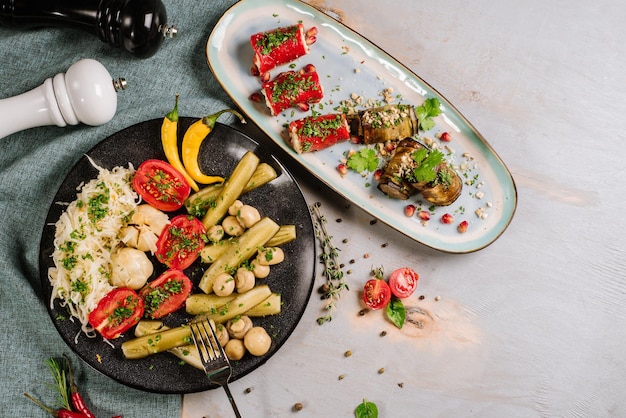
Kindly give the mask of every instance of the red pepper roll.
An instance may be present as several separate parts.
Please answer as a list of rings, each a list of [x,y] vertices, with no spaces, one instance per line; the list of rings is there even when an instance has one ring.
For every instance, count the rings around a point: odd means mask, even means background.
[[[350,133],[348,124],[344,114],[328,114],[319,116],[311,116],[291,122],[289,125],[289,133],[291,145],[297,153],[318,151],[329,147],[337,143],[345,141],[350,138]]]
[[[324,97],[323,89],[320,83],[318,74],[312,65],[308,65],[305,70],[297,72],[291,71],[283,72],[277,75],[274,79],[262,84],[262,90],[261,90],[271,114],[275,116],[284,110],[293,107],[297,107],[303,110],[308,110],[309,104],[320,102]]]
[[[307,54],[309,50],[303,25],[301,24],[278,28],[269,31],[256,33],[250,37],[251,45],[254,51],[254,64],[259,73],[263,74],[277,66],[285,64]]]

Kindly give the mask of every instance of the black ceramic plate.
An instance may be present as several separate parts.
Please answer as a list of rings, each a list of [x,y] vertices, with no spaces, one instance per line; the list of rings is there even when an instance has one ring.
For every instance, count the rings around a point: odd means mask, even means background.
[[[241,360],[233,363],[232,380],[236,380],[259,367],[278,351],[296,327],[306,307],[315,280],[316,246],[314,230],[309,210],[301,191],[294,179],[284,166],[257,142],[235,128],[218,123],[200,149],[200,168],[226,177],[233,169],[243,154],[249,150],[254,151],[262,161],[271,164],[279,175],[274,181],[243,196],[242,200],[253,205],[278,223],[296,225],[298,238],[282,247],[286,255],[286,261],[274,267],[266,281],[272,290],[282,294],[283,309],[280,315],[254,319],[254,323],[263,326],[268,330],[273,340],[270,350],[264,357],[254,357],[248,354]],[[113,379],[130,387],[157,393],[192,393],[214,388],[203,372],[185,364],[169,353],[161,353],[142,360],[125,360],[121,352],[120,345],[132,337],[132,331],[113,341],[113,348],[99,337],[89,338],[80,332],[78,321],[69,320],[66,310],[58,305],[58,299],[49,313],[58,331],[69,347],[89,365]],[[165,159],[160,142],[160,130],[162,119],[155,119],[132,126],[107,138],[86,154],[100,166],[110,169],[116,166],[127,166],[131,162],[136,169],[142,161],[150,158]],[[47,275],[48,268],[53,266],[51,255],[54,248],[55,224],[65,207],[56,203],[76,200],[77,186],[96,177],[98,173],[84,156],[73,168],[60,187],[50,208],[43,231],[40,252],[40,274],[45,301],[50,300],[52,290]],[[164,318],[166,325],[176,326],[190,319],[183,309]],[[186,271],[196,286],[203,272],[199,260]],[[183,132],[195,119],[181,118],[178,128]],[[158,267],[155,276],[164,270]]]

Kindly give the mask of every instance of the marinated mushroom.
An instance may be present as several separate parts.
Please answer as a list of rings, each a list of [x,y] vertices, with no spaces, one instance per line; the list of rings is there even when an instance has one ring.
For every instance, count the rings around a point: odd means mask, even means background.
[[[275,265],[283,261],[284,261],[284,253],[282,249],[278,247],[266,247],[258,252],[256,260],[259,264],[268,266]]]
[[[263,327],[255,326],[250,329],[244,336],[244,343],[245,347],[252,355],[257,356],[261,356],[267,353],[271,345],[271,338]]]
[[[222,227],[225,233],[231,236],[235,236],[236,237],[242,235],[245,230],[235,215],[226,216],[222,222]]]
[[[235,276],[236,289],[238,293],[244,293],[251,289],[255,286],[255,276],[253,272],[246,267],[241,267],[237,269]]]
[[[236,339],[243,339],[245,335],[253,326],[251,319],[247,316],[243,315],[243,316],[228,321],[226,325],[226,329],[230,337]]]
[[[256,279],[262,279],[267,278],[271,270],[269,265],[264,265],[260,263],[255,260],[252,264],[252,271]]]
[[[242,201],[238,200],[235,200],[228,209],[228,211],[229,215],[236,216],[238,213],[241,207],[244,205]]]
[[[226,273],[222,273],[215,277],[213,285],[213,291],[216,295],[221,296],[227,296],[233,293],[235,286],[235,279],[230,274]]]
[[[237,339],[230,339],[224,347],[225,353],[228,358],[233,361],[240,360],[245,355],[246,349],[243,340]]]
[[[214,243],[219,241],[224,237],[224,233],[225,233],[222,225],[213,225],[207,232],[207,236],[209,240],[210,241]]]
[[[144,286],[153,272],[153,264],[143,251],[128,247],[124,247],[113,253],[111,257],[111,271],[110,282],[113,286],[122,287],[128,287],[134,289],[138,289]]]
[[[230,337],[226,328],[223,324],[217,324],[217,325],[213,327],[215,331],[219,344],[223,347],[227,344],[230,338]],[[211,321],[213,326],[214,325],[212,321]]]
[[[249,228],[261,219],[260,213],[255,207],[248,205],[244,205],[240,207],[240,208],[237,214],[237,219],[245,228]]]

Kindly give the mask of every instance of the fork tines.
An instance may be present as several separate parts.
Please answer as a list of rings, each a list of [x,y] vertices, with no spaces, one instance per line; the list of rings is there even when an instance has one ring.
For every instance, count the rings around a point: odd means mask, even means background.
[[[207,321],[191,322],[190,327],[192,331],[192,337],[196,346],[197,346],[199,352],[203,363],[217,359],[224,356],[221,346],[211,324]]]

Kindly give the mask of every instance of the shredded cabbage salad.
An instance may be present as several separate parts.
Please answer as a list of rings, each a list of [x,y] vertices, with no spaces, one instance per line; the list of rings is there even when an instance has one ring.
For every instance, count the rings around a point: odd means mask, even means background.
[[[48,275],[52,288],[50,306],[53,307],[55,298],[61,299],[61,305],[67,308],[69,313],[80,321],[82,332],[91,337],[96,335],[94,329],[89,325],[88,316],[102,298],[115,287],[109,283],[111,268],[110,261],[112,252],[121,244],[120,229],[126,225],[140,202],[140,198],[132,187],[132,178],[135,171],[130,163],[128,168],[118,167],[108,170],[98,166],[90,159],[91,163],[98,171],[98,177],[77,188],[78,192],[76,199],[69,204],[56,223],[53,257],[54,267],[49,268]]]

